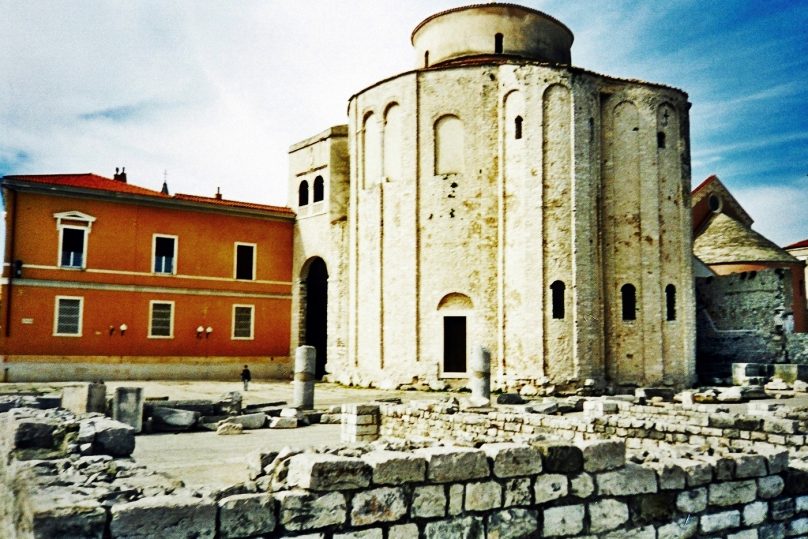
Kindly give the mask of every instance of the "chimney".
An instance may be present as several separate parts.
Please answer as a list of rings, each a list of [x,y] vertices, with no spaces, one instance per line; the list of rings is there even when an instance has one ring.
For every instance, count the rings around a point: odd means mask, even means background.
[[[222,200],[222,197],[219,186],[218,188],[217,186],[217,191],[215,195],[215,199],[218,200]]]
[[[118,180],[124,183],[127,183],[127,175],[125,171],[125,167],[122,167],[121,172],[118,176]]]

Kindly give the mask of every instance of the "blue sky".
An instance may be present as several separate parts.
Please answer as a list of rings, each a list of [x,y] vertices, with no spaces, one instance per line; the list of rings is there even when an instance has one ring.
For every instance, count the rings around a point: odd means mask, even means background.
[[[0,57],[0,174],[21,173],[94,172],[111,177],[115,167],[125,165],[131,182],[158,190],[166,171],[171,191],[211,195],[220,187],[225,197],[285,205],[289,145],[345,120],[347,97],[373,82],[413,67],[415,60],[409,40],[411,29],[429,14],[464,3],[440,0],[407,0],[187,1],[75,2],[0,0],[2,45]],[[755,229],[782,245],[808,237],[808,1],[548,0],[522,2],[558,18],[574,31],[573,64],[596,72],[668,84],[687,91],[691,101],[692,185],[716,173],[756,220]]]

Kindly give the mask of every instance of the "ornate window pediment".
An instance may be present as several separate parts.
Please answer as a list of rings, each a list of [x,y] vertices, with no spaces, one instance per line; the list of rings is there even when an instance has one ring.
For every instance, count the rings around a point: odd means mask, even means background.
[[[54,213],[54,217],[56,221],[57,230],[61,228],[65,225],[80,226],[85,226],[89,231],[92,227],[92,225],[96,218],[88,214],[78,211],[68,211],[64,212]]]

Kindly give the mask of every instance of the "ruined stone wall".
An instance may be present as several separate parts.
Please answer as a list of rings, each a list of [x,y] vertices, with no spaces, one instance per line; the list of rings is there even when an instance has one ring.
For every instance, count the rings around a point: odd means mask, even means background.
[[[626,454],[624,442],[611,440],[574,443],[535,439],[529,443],[493,443],[477,448],[394,441],[323,449],[318,452],[257,452],[249,463],[253,481],[208,494],[185,490],[180,483],[151,475],[125,458],[99,454],[81,457],[71,449],[71,436],[42,436],[56,433],[53,420],[37,416],[35,411],[0,414],[0,444],[4,457],[0,465],[0,529],[8,539],[35,537],[250,537],[346,539],[442,539],[448,537],[598,537],[615,539],[625,537],[778,537],[808,534],[808,474],[792,465],[785,450],[759,455],[725,453],[712,457],[684,453],[668,458],[640,461]],[[64,415],[62,425],[74,424]]]
[[[804,334],[792,333],[793,325],[790,271],[781,269],[744,272],[697,280],[698,310],[697,349],[699,368],[702,374],[726,376],[732,362],[775,363],[805,363],[808,359],[808,340]]]

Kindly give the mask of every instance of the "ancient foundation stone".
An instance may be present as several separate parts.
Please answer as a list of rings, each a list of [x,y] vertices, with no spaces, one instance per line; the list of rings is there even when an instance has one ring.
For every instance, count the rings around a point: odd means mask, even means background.
[[[188,537],[205,538],[214,538],[216,533],[216,507],[215,502],[187,496],[157,496],[113,506],[110,526],[113,537],[125,537],[133,539],[150,539],[156,537],[171,539],[184,539]]]
[[[269,494],[262,493],[258,494],[245,494],[231,496],[219,501],[219,531],[221,539],[252,536],[271,533],[274,529],[276,524],[274,501]]]
[[[142,422],[144,406],[144,401],[143,388],[137,387],[117,387],[115,391],[112,406],[112,418],[126,424],[134,428],[135,433],[140,433],[142,430]]]

